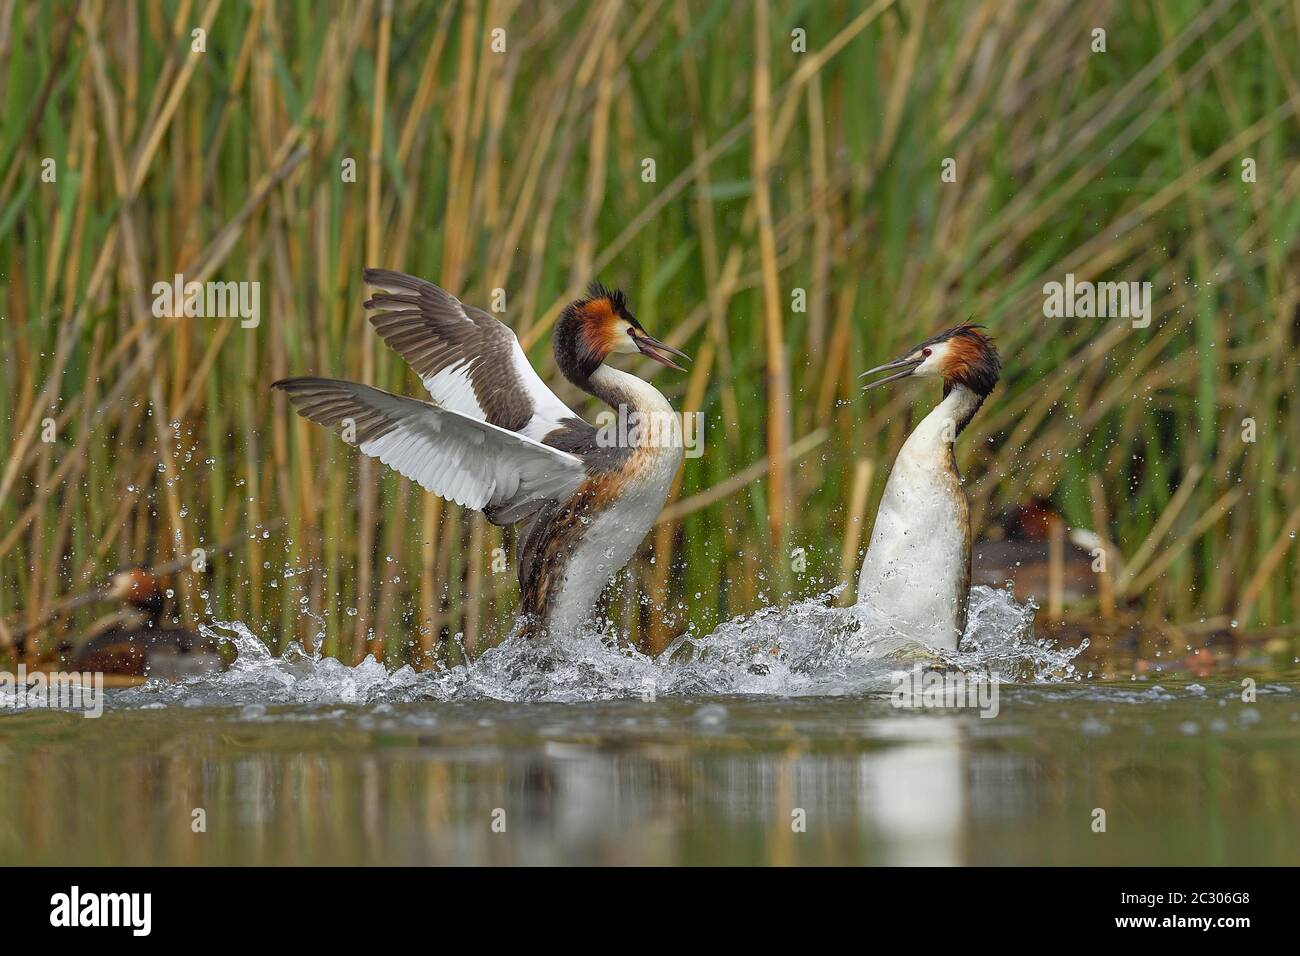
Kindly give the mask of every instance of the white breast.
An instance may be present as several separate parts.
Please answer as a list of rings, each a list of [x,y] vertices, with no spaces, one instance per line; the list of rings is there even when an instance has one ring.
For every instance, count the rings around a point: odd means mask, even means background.
[[[681,431],[641,429],[641,443],[629,462],[627,476],[614,503],[591,517],[582,537],[564,571],[563,578],[552,605],[548,628],[559,633],[568,633],[584,624],[609,579],[627,564],[655,522],[665,502],[682,459]],[[627,394],[629,409],[648,414],[673,415],[670,404],[653,386],[637,378],[603,365],[597,374],[609,385],[616,383]]]
[[[858,603],[884,618],[893,629],[909,638],[942,649],[956,649],[964,620],[968,586],[970,541],[968,503],[950,462],[956,421],[970,393],[958,387],[920,423],[900,451],[886,485],[859,580]]]

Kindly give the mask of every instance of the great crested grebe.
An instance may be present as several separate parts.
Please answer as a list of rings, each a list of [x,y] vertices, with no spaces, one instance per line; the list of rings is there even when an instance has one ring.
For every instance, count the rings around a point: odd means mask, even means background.
[[[518,569],[524,634],[568,633],[586,622],[607,582],[632,556],[662,508],[682,458],[682,437],[667,399],[648,382],[604,364],[611,354],[642,354],[665,366],[681,370],[667,355],[686,355],[649,335],[630,312],[624,294],[593,282],[586,296],[568,305],[556,321],[552,342],[557,366],[571,383],[625,414],[618,417],[645,425],[613,435],[582,420],[547,387],[529,363],[513,332],[501,322],[427,281],[394,271],[367,269],[364,278],[376,291],[366,303],[370,323],[421,378],[434,402],[411,399],[357,383],[319,378],[293,378],[276,382],[303,417],[326,426],[351,425],[357,447],[437,495],[483,513],[498,526],[531,519],[518,538]]]
[[[867,385],[866,389],[907,378],[940,378],[944,384],[944,399],[911,433],[898,454],[886,484],[859,579],[858,602],[883,614],[894,628],[904,636],[939,649],[956,649],[965,627],[971,575],[971,534],[969,504],[956,463],[954,449],[957,434],[969,423],[998,380],[1001,362],[990,338],[976,326],[966,323],[923,341],[902,358],[863,373],[894,372]]]
[[[1115,575],[1120,574],[1119,558],[1098,534],[1086,528],[1071,528],[1055,505],[1046,498],[1035,496],[1006,510],[989,529],[985,538],[974,543],[972,555],[972,584],[999,587],[1009,584],[1017,598],[1047,598],[1048,604],[1073,602],[1097,596],[1099,574],[1093,568],[1098,553],[1105,553]]]
[[[123,603],[123,609],[104,621],[93,636],[76,647],[66,643],[61,647],[61,656],[73,670],[145,677],[175,678],[222,668],[222,660],[215,642],[211,639],[182,627],[169,627],[161,623],[166,602],[161,583],[154,574],[143,568],[135,568],[114,574],[106,588],[88,595],[86,600],[114,600]]]

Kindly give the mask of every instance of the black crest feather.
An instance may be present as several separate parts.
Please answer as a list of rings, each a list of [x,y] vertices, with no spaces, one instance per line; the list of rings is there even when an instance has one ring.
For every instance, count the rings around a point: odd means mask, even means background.
[[[588,287],[586,296],[568,304],[557,320],[553,340],[553,346],[558,366],[567,379],[580,387],[586,387],[585,382],[606,357],[594,349],[591,341],[584,333],[582,319],[591,303],[608,300],[612,313],[644,333],[644,329],[629,309],[625,293],[620,289],[611,289],[598,280],[593,280]]]
[[[638,329],[642,328],[639,322],[631,312],[628,306],[626,294],[621,289],[615,288],[611,289],[598,280],[592,280],[588,287],[585,299],[580,300],[570,307],[575,307],[579,310],[592,302],[602,299],[608,300],[615,314],[629,322]]]

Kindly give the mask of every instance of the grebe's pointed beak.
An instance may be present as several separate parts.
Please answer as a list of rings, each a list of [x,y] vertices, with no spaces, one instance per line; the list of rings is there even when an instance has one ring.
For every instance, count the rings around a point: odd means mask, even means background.
[[[922,364],[923,359],[901,359],[874,368],[863,373],[861,377],[865,377],[881,372],[897,370],[895,374],[886,377],[866,384],[863,388],[864,391],[884,384],[908,377]]]
[[[666,353],[689,360],[689,356],[680,350],[666,344],[645,333],[641,333],[634,336],[634,343],[641,353],[661,364],[679,371],[687,370],[667,357]]]

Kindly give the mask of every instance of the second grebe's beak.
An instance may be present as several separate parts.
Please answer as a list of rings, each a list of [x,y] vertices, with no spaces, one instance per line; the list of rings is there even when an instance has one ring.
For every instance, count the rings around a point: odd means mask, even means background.
[[[861,377],[865,377],[879,372],[899,370],[894,374],[863,385],[863,391],[910,376],[916,368],[922,364],[923,359],[901,359],[874,368],[863,373]]]
[[[668,353],[689,360],[689,356],[680,350],[666,344],[645,333],[638,333],[633,338],[635,345],[642,354],[665,366],[681,371],[687,371],[662,353]]]

